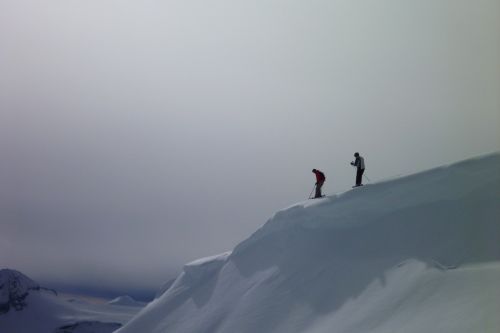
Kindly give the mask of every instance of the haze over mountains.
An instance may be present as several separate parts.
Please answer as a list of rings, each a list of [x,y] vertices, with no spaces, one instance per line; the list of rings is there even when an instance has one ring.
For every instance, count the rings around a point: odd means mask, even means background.
[[[88,302],[83,299],[75,298],[67,299],[59,295],[55,290],[45,289],[36,282],[18,271],[3,268],[0,272],[0,332],[6,333],[109,333],[120,327],[131,319],[144,305],[139,303],[131,304],[130,298],[122,297],[120,301],[129,300],[127,307],[120,304],[100,304]]]

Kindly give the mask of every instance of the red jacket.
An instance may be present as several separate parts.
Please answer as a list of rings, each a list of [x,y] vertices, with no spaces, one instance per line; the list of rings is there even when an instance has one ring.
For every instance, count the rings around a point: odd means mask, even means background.
[[[323,183],[325,180],[326,179],[324,174],[320,171],[318,170],[314,170],[316,171],[312,171],[315,173],[316,177],[317,183]]]

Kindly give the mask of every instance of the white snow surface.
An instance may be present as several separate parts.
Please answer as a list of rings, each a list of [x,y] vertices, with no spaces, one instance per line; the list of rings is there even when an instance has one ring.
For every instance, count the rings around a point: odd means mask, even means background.
[[[300,203],[278,212],[259,230],[229,253],[187,264],[171,287],[146,307],[116,333],[264,333],[325,332],[348,333],[416,332],[441,333],[500,332],[500,152],[392,180],[368,185],[343,193]]]

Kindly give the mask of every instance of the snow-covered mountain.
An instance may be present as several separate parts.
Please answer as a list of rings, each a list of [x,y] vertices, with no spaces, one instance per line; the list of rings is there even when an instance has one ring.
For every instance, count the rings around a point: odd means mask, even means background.
[[[145,303],[136,300],[130,296],[128,295],[124,295],[116,298],[108,302],[108,304],[112,305],[123,306],[129,306],[142,307],[146,305]]]
[[[56,292],[42,287],[34,281],[18,271],[3,268],[0,272],[0,333],[109,333],[119,328],[141,309],[139,305],[125,307],[102,304],[93,304],[83,301],[71,302],[57,296]]]
[[[26,299],[29,295],[31,291],[39,291],[40,287],[38,284],[23,274],[17,271],[5,269],[1,269],[0,272],[0,314],[4,314],[10,311],[22,311],[27,305]]]
[[[172,286],[117,332],[122,333],[253,333],[280,332],[337,333],[390,332],[421,333],[500,332],[500,206],[500,154],[496,153],[400,178],[369,185],[343,193],[296,204],[275,214],[267,223],[230,253],[198,260],[186,265]]]

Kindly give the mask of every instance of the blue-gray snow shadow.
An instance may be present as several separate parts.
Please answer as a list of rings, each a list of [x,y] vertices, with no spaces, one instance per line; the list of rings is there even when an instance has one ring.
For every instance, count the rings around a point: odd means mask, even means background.
[[[171,291],[169,294],[170,301],[169,305],[173,310],[188,299],[192,299],[197,308],[201,308],[207,304],[210,300],[216,287],[220,272],[220,269],[224,262],[220,262],[214,261],[199,265],[196,265],[190,268],[188,265],[185,265],[183,273],[180,279],[182,281],[180,288],[177,288],[175,284],[171,287]]]
[[[440,201],[411,206],[370,220],[370,211],[364,211],[362,215],[367,221],[358,226],[342,227],[328,227],[323,221],[321,227],[313,226],[315,221],[306,221],[286,226],[286,220],[279,220],[276,229],[236,248],[229,259],[244,277],[249,277],[258,272],[273,267],[279,268],[279,274],[266,282],[270,290],[275,290],[263,302],[280,302],[276,306],[290,308],[294,305],[306,305],[318,313],[323,314],[336,310],[348,299],[357,297],[372,282],[378,278],[384,284],[384,273],[407,259],[416,259],[441,268],[473,263],[496,261],[500,259],[499,245],[500,225],[492,216],[500,216],[500,207],[498,203],[500,182],[496,182],[481,190],[481,196],[472,191],[457,201]],[[274,312],[269,329],[286,318],[288,311],[279,311],[283,318],[278,317]],[[299,216],[306,208],[298,207],[292,213]],[[333,204],[326,199],[324,204]]]

